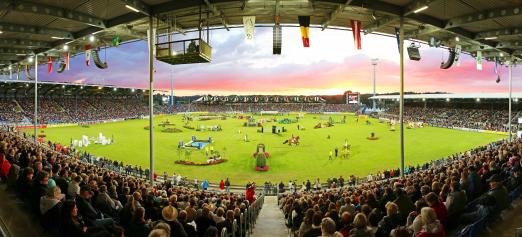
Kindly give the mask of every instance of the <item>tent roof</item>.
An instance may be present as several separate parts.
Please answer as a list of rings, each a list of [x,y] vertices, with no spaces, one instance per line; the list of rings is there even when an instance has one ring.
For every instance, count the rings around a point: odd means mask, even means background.
[[[460,0],[287,0],[100,0],[8,0],[0,2],[0,69],[15,63],[27,64],[28,56],[36,53],[60,57],[63,53],[63,45],[68,44],[73,54],[82,52],[85,45],[104,46],[110,45],[112,37],[118,35],[124,41],[128,41],[146,38],[146,30],[148,26],[148,14],[159,20],[159,27],[169,26],[180,32],[185,32],[199,27],[200,9],[204,20],[209,15],[208,23],[211,27],[228,28],[242,25],[242,17],[254,15],[258,25],[274,24],[274,15],[279,15],[281,23],[285,26],[296,26],[298,15],[311,15],[311,26],[325,29],[335,27],[347,29],[350,19],[361,20],[363,31],[394,34],[394,27],[399,26],[399,16],[405,16],[404,28],[406,37],[427,42],[431,35],[441,40],[444,46],[453,47],[457,42],[462,45],[464,51],[474,54],[477,50],[481,50],[486,58],[496,58],[505,61],[522,58],[522,5],[521,1]],[[95,34],[97,41],[90,44],[89,39],[90,34]],[[418,13],[413,12],[425,6],[429,7]],[[135,13],[131,8],[140,11]]]

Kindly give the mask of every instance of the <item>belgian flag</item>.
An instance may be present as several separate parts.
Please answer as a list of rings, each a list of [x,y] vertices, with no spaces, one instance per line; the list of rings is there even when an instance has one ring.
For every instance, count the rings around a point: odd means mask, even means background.
[[[298,19],[300,27],[302,38],[304,48],[305,47],[310,47],[309,36],[310,18],[310,16],[298,16]]]

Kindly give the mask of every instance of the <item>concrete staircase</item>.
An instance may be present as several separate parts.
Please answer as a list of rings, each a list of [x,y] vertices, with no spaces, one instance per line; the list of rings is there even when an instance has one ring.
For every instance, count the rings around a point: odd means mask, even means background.
[[[264,204],[261,210],[257,219],[256,224],[253,231],[252,237],[287,237],[288,235],[287,229],[284,223],[285,223],[284,217],[282,211],[279,209],[276,196],[265,196]]]

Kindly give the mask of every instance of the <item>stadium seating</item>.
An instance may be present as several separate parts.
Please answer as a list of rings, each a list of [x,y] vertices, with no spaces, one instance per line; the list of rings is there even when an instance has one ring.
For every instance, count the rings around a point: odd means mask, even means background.
[[[184,212],[184,218],[166,223],[180,228],[172,230],[174,236],[186,236],[190,231],[185,231],[182,225],[191,225],[194,221],[200,228],[193,229],[200,235],[207,230],[203,229],[207,224],[217,226],[228,236],[245,236],[251,232],[264,200],[263,194],[259,196],[255,202],[249,202],[244,194],[207,191],[172,185],[169,181],[156,183],[152,187],[147,180],[126,175],[95,165],[78,160],[75,156],[64,155],[64,150],[57,150],[55,144],[35,144],[16,133],[0,131],[0,178],[7,183],[7,189],[15,192],[28,211],[38,218],[48,234],[54,236],[90,236],[94,233],[98,236],[121,236],[121,231],[127,231],[126,236],[147,236],[145,235],[133,235],[135,225],[141,226],[145,231],[149,231],[163,221],[169,221],[172,215],[177,216]],[[237,226],[227,230],[220,223],[225,221],[224,214],[230,211]],[[172,206],[178,210],[169,216],[165,216],[165,208]],[[145,208],[141,222],[135,213],[139,207]],[[74,218],[71,205],[76,206],[82,218]],[[151,223],[143,222],[143,218],[152,219]],[[17,152],[13,154],[6,152],[13,149]],[[234,228],[238,233],[231,233]],[[27,223],[18,223],[19,226]]]

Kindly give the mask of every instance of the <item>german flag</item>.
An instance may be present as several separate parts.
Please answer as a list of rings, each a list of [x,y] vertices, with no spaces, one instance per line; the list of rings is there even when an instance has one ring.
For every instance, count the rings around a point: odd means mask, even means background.
[[[298,16],[298,19],[300,27],[302,38],[304,48],[305,47],[310,47],[309,36],[310,18],[310,16]]]

